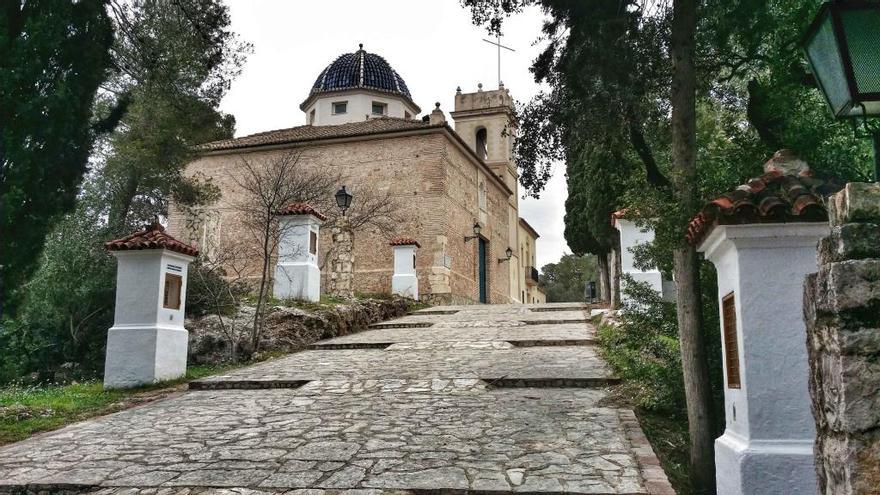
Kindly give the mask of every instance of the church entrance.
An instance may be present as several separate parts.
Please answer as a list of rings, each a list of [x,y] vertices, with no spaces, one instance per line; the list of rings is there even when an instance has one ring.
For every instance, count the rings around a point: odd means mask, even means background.
[[[480,238],[478,240],[479,249],[478,264],[479,297],[479,301],[482,303],[487,303],[487,266],[486,262],[487,252],[487,243],[484,239]]]

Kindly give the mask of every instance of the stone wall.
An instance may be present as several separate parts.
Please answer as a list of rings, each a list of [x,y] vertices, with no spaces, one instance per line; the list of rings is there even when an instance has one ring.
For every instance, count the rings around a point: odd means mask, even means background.
[[[417,261],[417,274],[422,295],[434,302],[461,303],[473,302],[477,297],[475,278],[476,242],[463,243],[463,235],[470,233],[474,218],[479,218],[478,195],[478,174],[483,174],[457,146],[439,131],[430,133],[390,138],[350,140],[313,145],[302,148],[301,162],[304,167],[329,168],[344,176],[358,202],[358,184],[370,184],[375,188],[389,191],[401,205],[399,213],[405,220],[392,235],[362,229],[355,233],[354,264],[354,291],[361,293],[390,293],[393,270],[393,255],[387,241],[394,235],[414,236],[422,245]],[[231,244],[235,241],[250,242],[238,219],[235,206],[242,198],[233,178],[241,164],[241,160],[268,159],[290,151],[289,148],[203,155],[187,167],[187,174],[201,174],[212,179],[222,192],[222,198],[214,205],[210,206],[213,232],[209,235],[186,232],[186,216],[172,207],[168,231],[179,238],[197,241],[208,237],[222,240],[223,249],[241,249]],[[508,284],[507,266],[503,271],[497,269],[494,259],[502,256],[508,244],[507,193],[492,180],[486,179],[491,216],[484,232],[490,239],[489,263],[491,302],[507,302]],[[319,262],[322,267],[322,287],[328,287],[330,267],[326,256],[332,243],[331,235],[322,235]],[[260,270],[255,258],[245,271],[248,276],[257,276]]]
[[[461,151],[450,146],[444,160],[448,189],[441,212],[442,219],[436,220],[443,223],[446,242],[446,255],[452,257],[449,279],[452,295],[475,301],[479,299],[477,282],[478,266],[478,244],[476,239],[464,243],[464,235],[473,235],[472,226],[475,220],[480,220],[483,225],[482,236],[488,241],[487,266],[488,294],[490,303],[510,303],[510,282],[509,267],[505,264],[499,264],[497,260],[506,256],[505,251],[509,246],[514,248],[517,242],[510,244],[508,223],[507,192],[495,186],[491,179],[470,164]],[[486,211],[480,212],[478,193],[481,179],[487,184]],[[446,303],[457,303],[453,299]]]
[[[810,369],[810,389],[817,432],[815,455],[820,493],[837,495],[876,494],[880,483],[880,184],[849,183],[845,189],[831,198],[829,212],[833,233],[819,242],[819,272],[808,276],[805,285],[805,311]]]
[[[263,353],[287,353],[299,351],[318,341],[363,331],[371,324],[406,315],[411,303],[402,297],[393,296],[386,299],[358,299],[334,306],[315,309],[303,309],[294,307],[272,306],[268,308],[260,345]],[[207,315],[202,317],[186,320],[186,326],[189,331],[189,362],[199,364],[225,362],[229,357],[229,343],[221,329],[218,315]],[[254,357],[251,352],[250,336],[247,330],[253,320],[255,308],[244,305],[230,322],[228,316],[226,324],[234,324],[243,329],[239,336],[239,359],[245,360]]]

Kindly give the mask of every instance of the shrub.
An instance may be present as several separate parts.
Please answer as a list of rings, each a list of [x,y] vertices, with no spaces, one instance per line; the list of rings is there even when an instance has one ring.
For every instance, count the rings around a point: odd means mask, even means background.
[[[627,279],[624,292],[629,297],[621,312],[618,326],[605,325],[600,328],[599,336],[606,358],[620,377],[626,380],[627,387],[638,405],[647,409],[680,412],[684,404],[684,393],[675,303],[666,302],[647,284]]]
[[[676,306],[674,302],[667,302],[647,284],[626,278],[624,292],[629,298],[620,314],[618,326],[602,325],[599,330],[599,338],[605,357],[617,373],[625,382],[624,388],[640,408],[686,417],[686,407],[683,383]],[[704,335],[708,353],[710,377],[717,418],[723,418],[723,397],[720,342],[715,273],[711,265],[703,263],[701,274],[703,291],[702,302],[704,317]]]

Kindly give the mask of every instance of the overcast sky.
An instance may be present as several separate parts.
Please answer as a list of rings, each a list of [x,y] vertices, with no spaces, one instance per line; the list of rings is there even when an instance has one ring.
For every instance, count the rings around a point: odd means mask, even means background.
[[[475,91],[481,81],[486,89],[497,88],[497,50],[481,40],[488,37],[484,29],[472,25],[469,11],[461,7],[458,0],[330,0],[309,2],[280,0],[227,0],[231,8],[232,29],[253,45],[253,52],[221,105],[222,110],[237,117],[237,136],[305,124],[305,118],[299,107],[320,72],[340,54],[358,50],[358,43],[364,43],[364,50],[382,55],[406,82],[416,103],[427,113],[439,102],[448,119],[457,85],[465,92]],[[538,10],[530,10],[505,22],[503,43],[517,51],[502,51],[501,78],[516,100],[526,102],[539,90],[527,69],[542,47],[536,44],[543,16]],[[564,169],[560,163],[541,199],[520,200],[520,213],[539,233],[537,256],[538,266],[557,261],[568,248],[563,237],[563,220],[566,192]]]

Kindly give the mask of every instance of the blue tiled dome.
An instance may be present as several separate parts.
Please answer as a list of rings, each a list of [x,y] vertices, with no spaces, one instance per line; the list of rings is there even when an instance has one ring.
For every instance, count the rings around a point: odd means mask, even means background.
[[[311,90],[310,94],[357,88],[364,88],[402,95],[411,100],[411,95],[405,82],[383,57],[372,53],[367,53],[360,44],[360,49],[353,53],[347,53],[340,56],[324,69],[317,78]]]

